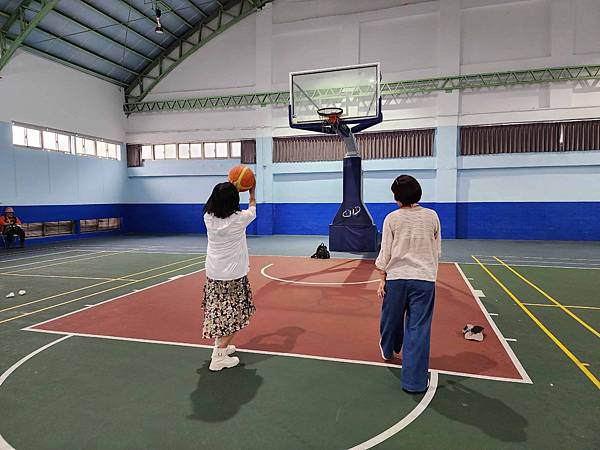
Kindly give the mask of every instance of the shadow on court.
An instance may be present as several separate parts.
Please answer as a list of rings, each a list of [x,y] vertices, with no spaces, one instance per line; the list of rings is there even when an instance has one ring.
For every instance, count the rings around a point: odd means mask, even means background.
[[[449,419],[473,426],[489,436],[504,442],[524,442],[528,439],[526,431],[528,420],[499,399],[487,396],[456,381],[449,380],[443,385],[438,387],[438,392],[428,407]]]
[[[428,407],[451,420],[473,426],[492,438],[505,442],[519,443],[527,440],[526,429],[529,423],[525,418],[499,399],[487,396],[480,392],[465,386],[457,381],[449,380],[444,384],[438,386],[436,394]],[[401,377],[401,369],[389,369],[400,381]],[[421,400],[423,395],[413,395],[413,400],[418,404]]]
[[[211,372],[208,368],[210,361],[206,361],[202,367],[197,370],[199,377],[196,389],[190,395],[193,412],[188,418],[208,422],[226,421],[236,415],[244,404],[249,403],[256,395],[263,382],[263,377],[257,374],[258,369],[247,367],[272,357],[272,355],[264,354],[256,354],[239,352],[237,355],[241,361],[240,365],[230,369],[225,369],[218,372]],[[240,348],[250,349],[259,347],[263,350],[280,353],[290,352],[294,348],[297,339],[305,330],[299,327],[284,327],[274,332],[256,336],[246,343],[240,344]]]
[[[211,361],[207,361],[198,371],[199,377],[196,389],[190,395],[191,405],[194,412],[187,418],[208,422],[216,422],[225,421],[236,415],[244,404],[248,403],[254,398],[263,382],[263,377],[257,374],[257,369],[250,369],[243,364],[231,369],[225,369],[219,372],[211,372],[208,367]]]

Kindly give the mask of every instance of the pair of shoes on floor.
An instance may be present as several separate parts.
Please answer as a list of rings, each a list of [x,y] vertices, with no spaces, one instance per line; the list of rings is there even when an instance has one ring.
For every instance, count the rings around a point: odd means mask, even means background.
[[[484,334],[483,332],[484,328],[477,325],[468,324],[463,328],[462,332],[466,340],[472,340],[480,342],[484,340]]]
[[[231,356],[236,350],[235,346],[230,345],[225,348],[221,348],[217,347],[213,348],[211,362],[209,366],[209,370],[214,371],[219,371],[225,368],[231,368],[237,366],[240,362],[238,357],[234,356]]]

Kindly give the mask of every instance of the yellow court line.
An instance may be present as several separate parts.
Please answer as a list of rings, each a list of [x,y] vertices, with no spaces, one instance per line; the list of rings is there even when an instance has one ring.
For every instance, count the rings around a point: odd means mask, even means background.
[[[21,269],[12,272],[14,273],[19,273],[24,272],[30,270],[35,270],[59,265],[72,263],[76,263],[89,260],[103,258],[103,257],[119,255],[125,253],[129,253],[125,251],[126,252],[97,252],[102,254],[94,256],[88,256],[83,258],[77,259],[73,259],[68,261],[64,261],[56,263]]]
[[[59,275],[51,275],[35,274],[13,273],[10,272],[6,273],[0,273],[0,276],[30,277],[48,278],[71,279],[94,280],[101,280],[114,281],[118,280],[129,281],[136,281],[136,280],[120,278],[96,277],[75,276]]]
[[[600,307],[588,306],[565,305],[564,305],[565,308],[584,309],[596,310],[600,310]],[[525,305],[529,306],[558,308],[559,306],[552,304],[527,303],[522,303]]]
[[[514,274],[531,287],[533,288],[553,303],[563,311],[587,329],[598,338],[600,338],[600,332],[591,326],[555,299],[535,284],[527,279],[516,270],[510,266],[500,259],[495,256],[493,257],[501,264],[508,269]]]
[[[76,254],[78,255],[74,255],[63,257],[57,258],[31,262],[14,265],[12,266],[0,267],[0,270],[14,269],[19,267],[30,266],[38,264],[44,264],[49,262],[69,260],[73,260],[86,255]],[[106,251],[97,251],[93,252],[90,252],[87,256],[95,254],[104,253]]]
[[[121,281],[127,278],[138,275],[172,266],[178,264],[185,263],[194,260],[202,258],[203,256],[199,257],[196,257],[168,264],[154,268],[135,273],[133,273],[117,278],[111,280],[98,283],[57,294],[52,295],[47,297],[22,304],[2,309],[0,309],[0,313],[25,306],[37,303],[55,298],[84,290],[99,286],[112,282],[117,281]]]
[[[477,263],[510,297],[530,318],[572,361],[594,384],[600,390],[600,382],[574,354],[549,330],[516,296],[475,256],[471,256]]]
[[[174,269],[134,281],[118,286],[110,288],[83,296],[57,304],[33,311],[21,314],[21,315],[0,321],[0,324],[6,323],[17,319],[31,315],[51,309],[68,304],[101,294],[126,287],[130,285],[165,275],[202,263],[204,261],[196,261],[196,262]]]

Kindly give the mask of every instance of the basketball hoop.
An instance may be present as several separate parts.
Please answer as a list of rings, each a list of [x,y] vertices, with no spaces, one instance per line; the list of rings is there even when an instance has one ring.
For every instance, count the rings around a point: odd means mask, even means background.
[[[343,109],[335,107],[328,107],[326,108],[321,108],[317,110],[318,115],[320,116],[322,120],[332,125],[337,123],[343,113]]]

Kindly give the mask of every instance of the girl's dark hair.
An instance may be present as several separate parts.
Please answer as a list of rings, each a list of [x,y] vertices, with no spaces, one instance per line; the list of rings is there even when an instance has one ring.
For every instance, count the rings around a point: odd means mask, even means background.
[[[395,200],[404,206],[408,206],[419,202],[422,195],[422,190],[420,185],[416,179],[408,175],[401,175],[395,179],[391,187]]]
[[[240,206],[240,197],[237,189],[231,182],[224,182],[216,185],[213,190],[204,207],[204,212],[213,215],[218,218],[225,219],[237,212],[241,211]]]

